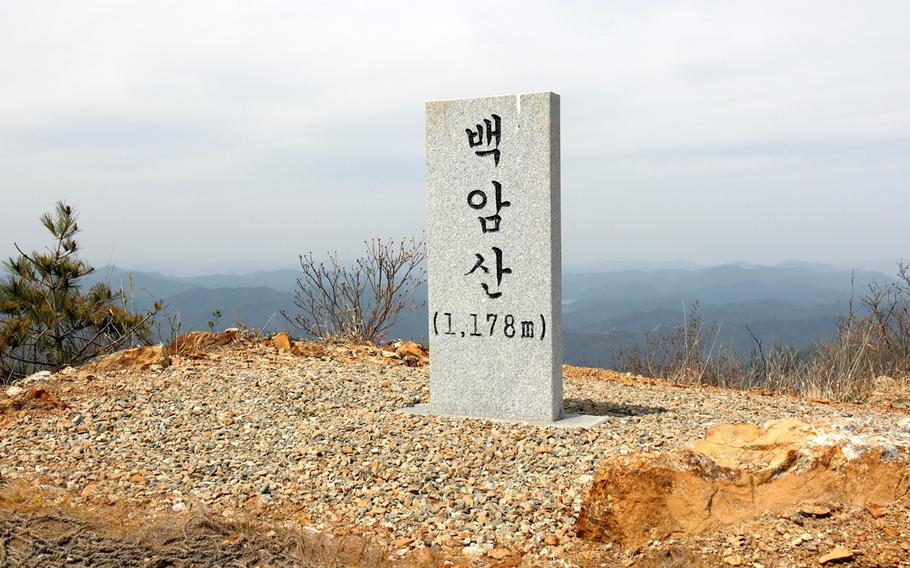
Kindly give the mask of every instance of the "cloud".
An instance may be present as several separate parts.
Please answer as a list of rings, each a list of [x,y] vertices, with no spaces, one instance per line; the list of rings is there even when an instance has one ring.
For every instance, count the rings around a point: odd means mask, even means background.
[[[439,3],[157,2],[38,2],[12,4],[0,20],[0,167],[4,199],[0,222],[0,253],[14,240],[37,243],[41,236],[34,219],[63,195],[83,210],[87,249],[102,258],[115,249],[120,262],[192,265],[201,261],[291,264],[302,249],[356,251],[360,241],[375,234],[415,234],[424,225],[424,100],[554,89],[562,95],[564,255],[567,260],[686,258],[707,263],[737,258],[767,262],[799,256],[822,260],[900,255],[902,214],[910,204],[905,180],[910,179],[910,75],[902,71],[910,57],[910,43],[905,28],[910,6],[902,2],[703,2],[473,2]]]

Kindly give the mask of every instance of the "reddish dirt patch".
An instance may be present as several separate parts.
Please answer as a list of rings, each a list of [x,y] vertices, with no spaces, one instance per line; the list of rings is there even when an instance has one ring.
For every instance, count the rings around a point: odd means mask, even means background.
[[[785,510],[805,502],[850,504],[891,503],[910,497],[910,457],[906,449],[892,446],[853,448],[843,442],[825,443],[825,436],[796,420],[774,421],[766,428],[748,424],[726,425],[712,429],[690,449],[653,456],[629,458],[609,462],[601,468],[579,516],[577,527],[579,536],[591,540],[616,543],[622,547],[638,547],[650,541],[686,537],[732,525],[766,513]]]
[[[67,408],[67,404],[60,399],[57,395],[47,390],[43,387],[34,387],[15,397],[4,401],[0,401],[0,422],[8,416],[20,412],[27,412],[33,415],[44,413]]]

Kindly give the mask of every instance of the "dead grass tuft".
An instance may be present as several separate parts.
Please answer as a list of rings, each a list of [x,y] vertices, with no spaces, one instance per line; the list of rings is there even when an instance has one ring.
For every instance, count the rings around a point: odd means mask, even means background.
[[[207,566],[243,565],[294,566],[390,566],[385,550],[361,538],[353,536],[339,537],[324,533],[288,530],[241,521],[228,520],[203,511],[177,516],[140,511],[117,505],[89,510],[70,505],[66,494],[19,483],[0,487],[0,564],[26,567],[120,565],[164,566],[186,565]]]

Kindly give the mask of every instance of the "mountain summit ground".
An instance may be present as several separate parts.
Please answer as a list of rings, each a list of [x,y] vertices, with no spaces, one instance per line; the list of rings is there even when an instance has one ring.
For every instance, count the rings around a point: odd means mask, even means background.
[[[677,385],[598,369],[565,367],[566,411],[607,416],[607,422],[590,429],[562,430],[476,420],[408,415],[396,411],[429,399],[426,353],[413,344],[373,347],[292,342],[284,335],[266,340],[199,333],[174,348],[116,354],[91,366],[32,377],[0,393],[0,565],[280,566],[373,565],[521,566],[813,566],[836,563],[864,566],[910,566],[910,470],[907,466],[910,420],[899,396],[884,396],[867,405],[839,404],[754,392]],[[777,487],[774,500],[762,501],[763,487]]]

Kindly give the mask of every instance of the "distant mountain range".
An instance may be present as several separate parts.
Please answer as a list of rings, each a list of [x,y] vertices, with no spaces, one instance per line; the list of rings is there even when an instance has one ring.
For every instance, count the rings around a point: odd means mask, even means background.
[[[671,333],[684,322],[684,312],[697,300],[701,303],[704,320],[719,324],[718,344],[746,353],[754,346],[746,325],[767,345],[778,342],[802,348],[834,332],[838,318],[847,312],[852,298],[859,299],[872,281],[887,281],[891,277],[878,271],[848,270],[833,265],[792,261],[769,267],[740,263],[705,268],[682,262],[663,268],[611,270],[591,264],[590,271],[576,271],[583,266],[566,267],[563,278],[565,359],[570,364],[611,366],[619,349],[642,344],[647,333]],[[299,273],[295,270],[260,271],[251,273],[180,277],[108,267],[95,272],[88,283],[103,280],[132,294],[136,308],[148,308],[156,298],[166,302],[165,319],[179,317],[183,330],[205,329],[215,310],[223,312],[219,328],[244,324],[270,333],[284,330],[299,334],[279,313],[282,309],[295,313],[293,295]],[[426,309],[401,315],[389,336],[426,342],[428,333]],[[417,291],[418,301],[426,300],[425,286]]]
[[[609,261],[587,262],[569,262],[564,264],[563,273],[618,272],[640,270],[650,271],[659,270],[697,270],[717,267],[719,265],[707,265],[681,260],[673,261]],[[890,274],[895,272],[897,264],[897,259],[883,259],[881,260],[866,260],[831,263],[813,262],[797,260],[791,260],[772,265],[761,265],[739,260],[723,263],[723,266],[737,266],[745,268],[804,268],[817,271],[832,272],[858,270]]]

